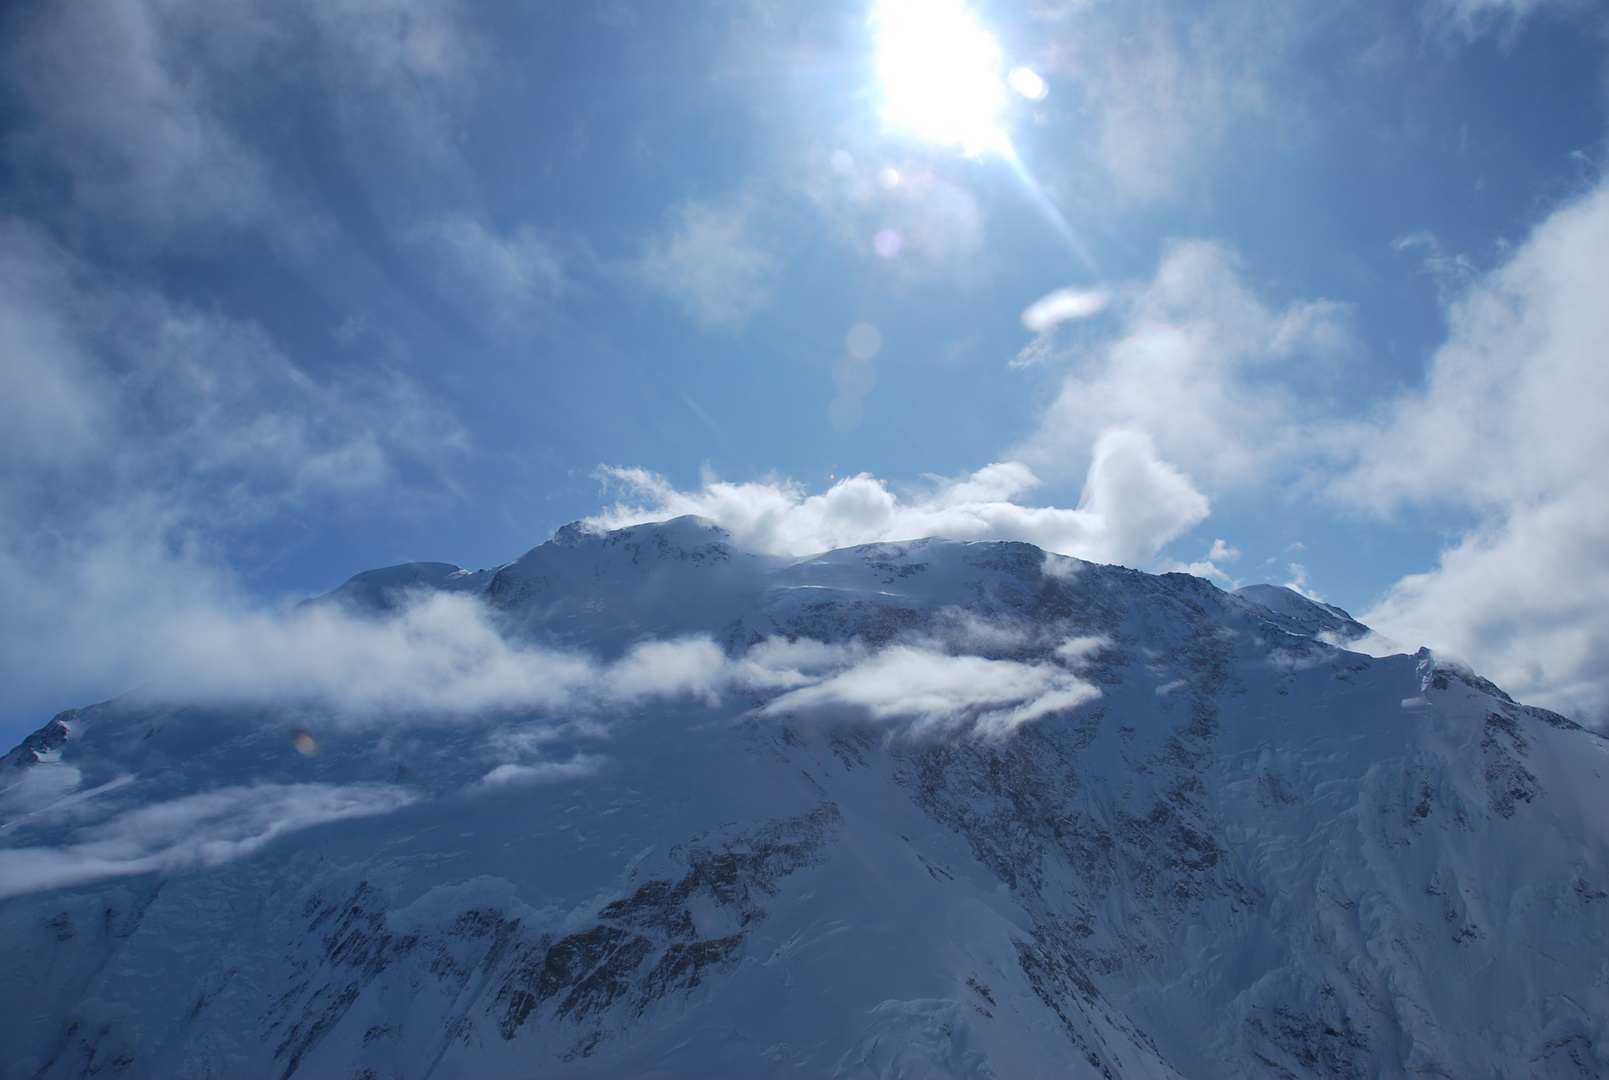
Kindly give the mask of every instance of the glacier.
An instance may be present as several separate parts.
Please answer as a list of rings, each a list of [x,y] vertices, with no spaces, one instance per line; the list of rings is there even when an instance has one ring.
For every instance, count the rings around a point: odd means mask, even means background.
[[[1228,593],[1201,579],[1081,562],[1019,543],[919,540],[789,558],[743,552],[712,522],[683,518],[602,533],[572,525],[512,563],[487,571],[424,562],[364,573],[285,617],[324,615],[358,634],[434,602],[465,605],[532,667],[535,690],[456,711],[398,696],[367,712],[313,691],[231,699],[160,684],[55,717],[0,763],[0,1078],[997,1077],[1571,1077],[1609,1074],[1609,742],[1426,651],[1378,658],[1346,648],[1369,633],[1344,611],[1266,584]]]

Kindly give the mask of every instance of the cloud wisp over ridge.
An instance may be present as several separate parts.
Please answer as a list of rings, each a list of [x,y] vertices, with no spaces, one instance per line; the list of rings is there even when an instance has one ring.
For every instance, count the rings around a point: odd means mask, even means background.
[[[962,732],[985,738],[1004,738],[1025,725],[1058,711],[1073,709],[1099,697],[1101,691],[1074,671],[1053,662],[1027,663],[969,655],[953,655],[897,644],[816,683],[787,691],[764,707],[765,714],[778,715],[827,713],[857,717],[879,723],[903,719],[914,736]]]
[[[815,712],[836,705],[882,722],[912,720],[913,730],[970,728],[996,734],[1089,699],[1094,690],[1078,676],[1088,642],[1044,665],[988,660],[971,654],[983,631],[960,623],[944,642],[912,641],[879,650],[860,643],[769,637],[732,657],[706,634],[639,641],[611,662],[579,649],[561,649],[508,639],[479,599],[446,593],[416,593],[383,619],[353,614],[334,604],[305,605],[281,617],[207,626],[176,657],[168,674],[137,692],[140,699],[207,705],[309,710],[337,729],[360,731],[411,725],[458,725],[468,717],[507,712],[601,723],[649,702],[679,699],[714,707],[734,693],[778,698],[764,711],[794,710]],[[925,680],[946,688],[909,701],[903,689]]]
[[[347,785],[260,783],[228,787],[141,806],[79,829],[71,841],[57,846],[0,848],[0,898],[151,872],[171,873],[196,866],[215,866],[248,855],[279,837],[325,823],[389,813],[415,802],[417,793],[396,785],[365,783]]]
[[[606,763],[609,743],[629,717],[678,699],[695,709],[729,707],[733,718],[870,724],[890,738],[958,737],[993,740],[1101,697],[1082,671],[1103,640],[1072,639],[1036,662],[987,658],[969,650],[998,644],[1007,631],[952,618],[944,640],[910,640],[876,648],[857,639],[839,642],[771,637],[733,657],[704,635],[639,642],[611,663],[581,652],[511,644],[491,625],[489,609],[463,596],[415,594],[381,619],[358,615],[333,604],[307,605],[280,619],[211,630],[208,653],[183,656],[182,672],[139,691],[139,710],[164,700],[177,707],[248,706],[229,721],[248,742],[266,732],[282,738],[288,720],[322,723],[318,736],[296,727],[296,750],[315,756],[328,739],[348,769],[366,760],[391,761],[414,734],[439,739],[445,726],[454,729],[452,765],[426,781],[317,783],[255,780],[192,793],[172,793],[173,776],[123,775],[89,790],[78,767],[47,758],[9,774],[0,790],[0,837],[49,818],[56,841],[0,847],[0,898],[111,878],[219,865],[251,854],[280,837],[335,821],[390,814],[433,799],[482,797],[511,788],[585,778]],[[488,725],[487,714],[508,714]]]

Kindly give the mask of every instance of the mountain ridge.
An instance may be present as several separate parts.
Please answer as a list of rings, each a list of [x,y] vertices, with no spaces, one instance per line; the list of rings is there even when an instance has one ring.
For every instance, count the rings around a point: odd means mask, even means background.
[[[446,717],[429,711],[347,716],[320,697],[217,703],[141,694],[63,714],[8,755],[0,868],[7,1043],[20,1048],[0,1076],[710,1076],[1224,1076],[1593,1075],[1609,1064],[1609,874],[1602,738],[1427,653],[1374,658],[1335,645],[1367,631],[1343,611],[1264,586],[1229,594],[1200,579],[1087,564],[1022,544],[920,540],[788,558],[746,554],[706,521],[678,520],[600,534],[572,527],[510,563],[483,572],[420,562],[363,573],[303,608],[391,624],[443,594],[469,605],[563,694]]]

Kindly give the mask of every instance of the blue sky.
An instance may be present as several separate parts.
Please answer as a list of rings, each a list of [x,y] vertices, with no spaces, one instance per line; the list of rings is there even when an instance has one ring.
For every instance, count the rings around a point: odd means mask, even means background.
[[[1543,0],[928,3],[913,19],[899,1],[787,4],[753,0],[512,4],[411,0],[76,0],[9,4],[0,18],[4,127],[0,253],[0,725],[19,736],[61,709],[104,698],[191,661],[191,644],[331,587],[360,569],[418,559],[496,566],[581,517],[616,523],[690,510],[714,515],[752,546],[784,551],[929,533],[1018,540],[1153,570],[1190,569],[1220,583],[1292,582],[1363,617],[1395,643],[1462,657],[1518,695],[1597,722],[1609,701],[1609,363],[1609,194],[1604,187],[1607,16],[1602,5]],[[1023,313],[1060,289],[1076,315],[1033,331]]]

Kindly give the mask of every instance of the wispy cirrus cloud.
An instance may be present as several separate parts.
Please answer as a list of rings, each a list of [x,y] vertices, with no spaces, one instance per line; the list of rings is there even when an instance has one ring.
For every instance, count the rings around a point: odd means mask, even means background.
[[[785,189],[802,197],[811,204],[841,248],[861,264],[880,264],[882,269],[908,279],[939,276],[967,278],[978,275],[978,255],[987,235],[987,211],[966,182],[919,154],[907,153],[868,137],[847,140],[856,152],[840,149],[829,156],[814,146],[787,175]]]
[[[241,535],[292,513],[340,514],[402,487],[404,470],[430,476],[456,455],[465,438],[450,414],[429,403],[410,379],[386,370],[315,379],[289,360],[259,327],[172,303],[147,289],[107,280],[32,226],[5,220],[0,234],[0,454],[0,635],[7,643],[0,665],[8,681],[44,699],[87,684],[118,692],[151,676],[174,645],[222,622],[256,618],[220,553]],[[11,708],[41,709],[42,701],[17,699]]]
[[[13,88],[28,105],[30,115],[15,133],[31,147],[31,164],[47,164],[66,175],[71,196],[84,210],[116,216],[150,236],[165,236],[181,226],[199,223],[239,224],[261,217],[272,203],[270,167],[216,110],[204,78],[187,77],[179,43],[191,22],[222,31],[253,53],[265,29],[260,23],[228,17],[207,19],[201,6],[92,2],[45,10],[13,48],[6,69]],[[81,63],[82,56],[100,57],[96,64]]]
[[[690,197],[668,213],[664,230],[646,241],[636,269],[645,283],[682,306],[695,322],[706,329],[737,331],[755,314],[770,303],[779,262],[761,228],[759,203],[752,197],[739,195],[720,201]]]
[[[493,326],[514,329],[533,324],[537,315],[547,313],[568,282],[564,247],[527,223],[504,232],[471,213],[449,214],[406,231],[404,245],[425,254],[435,270],[435,287],[460,309]]]
[[[1517,31],[1521,23],[1536,11],[1546,6],[1565,7],[1584,7],[1578,0],[1426,0],[1423,6],[1425,18],[1431,25],[1451,28],[1471,41],[1489,32],[1511,34]]]
[[[1044,106],[1060,120],[1075,118],[1089,139],[1089,181],[1101,185],[1109,202],[1131,206],[1177,199],[1234,128],[1249,121],[1289,121],[1292,104],[1277,93],[1294,41],[1317,25],[1316,8],[1303,4],[1272,5],[1225,2],[1186,5],[1089,3],[1085,0],[1048,0],[1029,9],[1037,29],[1031,63],[1051,80],[1052,94]]]
[[[129,234],[157,244],[196,244],[198,224],[210,227],[211,238],[270,222],[306,237],[316,230],[318,194],[304,190],[305,177],[288,171],[265,117],[313,81],[324,89],[319,104],[329,125],[350,130],[353,152],[373,152],[376,137],[390,137],[433,172],[451,171],[453,116],[471,96],[483,45],[458,4],[448,0],[377,4],[356,0],[286,5],[244,0],[88,0],[40,11],[14,42],[5,65],[7,79],[26,108],[13,133],[28,152],[17,160],[52,188],[57,211],[116,220]],[[71,202],[61,206],[60,178]]]

